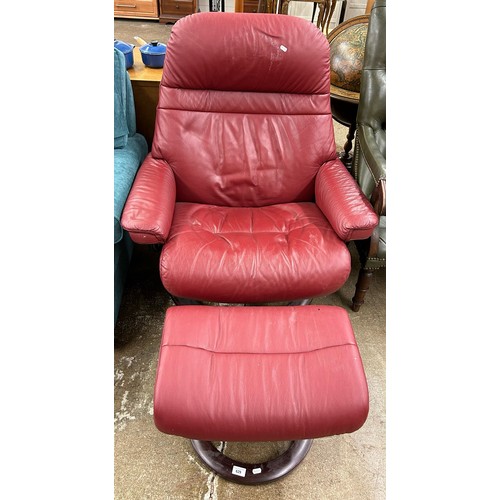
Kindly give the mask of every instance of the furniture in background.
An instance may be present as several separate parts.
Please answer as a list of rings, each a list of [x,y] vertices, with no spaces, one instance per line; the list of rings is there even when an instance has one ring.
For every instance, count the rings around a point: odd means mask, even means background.
[[[162,23],[174,22],[187,15],[197,12],[197,0],[114,0],[114,18],[121,18],[146,19],[155,19]]]
[[[327,37],[331,33],[330,25],[336,8],[340,3],[340,11],[338,20],[337,24],[341,24],[344,20],[346,11],[347,4],[347,0],[328,0],[325,4],[325,10],[323,16],[323,20],[321,24],[321,28]],[[318,2],[314,2],[313,7],[312,18],[312,22],[314,22],[315,14]]]
[[[365,10],[365,14],[370,14],[374,3],[374,0],[368,0],[366,6]]]
[[[141,58],[139,47],[134,47],[134,64],[128,71],[132,86],[135,102],[137,131],[145,137],[148,145],[148,149],[151,149],[153,139],[156,115],[156,108],[158,103],[159,93],[159,87],[162,75],[163,68],[151,68],[144,65]],[[168,47],[167,49],[167,58],[168,56]]]
[[[136,132],[135,111],[134,101],[132,88],[126,68],[124,54],[117,49],[114,49],[114,322],[117,320],[127,273],[133,252],[133,244],[127,232],[123,230],[120,222],[121,214],[138,168],[148,152],[145,138],[140,134]]]
[[[340,157],[347,168],[351,169],[352,157],[351,153],[356,127],[356,120],[359,98],[361,76],[369,15],[360,15],[343,22],[333,29],[327,37],[330,47],[330,96],[331,114],[335,120],[348,128],[348,132],[344,149]]]
[[[225,0],[209,0],[209,11],[212,12],[217,12],[219,11],[224,12],[225,10]]]
[[[331,3],[331,0],[297,0],[303,2],[313,2],[313,20],[316,6],[319,6],[319,11],[316,26],[322,30],[324,29],[326,18],[329,15]],[[288,15],[289,2],[296,0],[283,0],[280,3],[279,11],[281,14]],[[326,12],[327,16],[324,16]]]
[[[371,200],[373,206],[379,217],[379,223],[369,239],[355,242],[360,256],[361,266],[353,299],[352,310],[358,311],[363,302],[371,280],[373,271],[385,266],[386,262],[386,0],[376,0],[371,11],[366,44],[357,117],[357,126],[353,164],[353,175],[363,191]]]
[[[263,9],[262,5],[268,5],[262,0],[245,0],[241,2],[241,10],[236,10],[236,5],[235,8],[235,12],[256,13],[261,12],[261,9]]]
[[[322,27],[322,29],[327,37],[331,32],[330,27],[333,15],[338,4],[341,4],[339,17],[338,24],[341,24],[344,20],[346,9],[347,4],[347,0],[330,0],[327,4],[324,15],[324,21]],[[315,2],[313,9],[313,20],[315,14],[316,6]]]
[[[114,0],[114,17],[119,18],[149,19],[158,19],[158,15],[159,11],[158,6],[158,0]]]
[[[313,5],[311,22],[315,22],[317,8],[319,5],[319,10],[316,22],[317,26],[327,37],[331,31],[330,27],[335,10],[340,4],[340,10],[338,20],[336,18],[336,24],[340,24],[344,21],[347,7],[347,0],[297,0],[301,2],[312,2]],[[274,0],[274,3],[277,4],[277,9],[279,13],[285,14],[289,14],[289,3],[295,0]],[[276,4],[275,7],[271,12],[276,12]],[[260,0],[261,4],[264,0]]]
[[[159,23],[167,23],[169,22],[174,23],[181,18],[194,13],[197,11],[197,0],[159,0]]]
[[[235,12],[256,13],[276,13],[280,0],[235,0],[235,4],[234,9]]]

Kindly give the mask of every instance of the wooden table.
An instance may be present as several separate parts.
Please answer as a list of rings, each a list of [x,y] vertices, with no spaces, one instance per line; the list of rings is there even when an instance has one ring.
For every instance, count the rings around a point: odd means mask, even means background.
[[[134,65],[128,71],[132,85],[134,96],[136,114],[137,132],[141,133],[145,137],[150,151],[154,133],[156,113],[159,95],[159,85],[161,80],[163,69],[146,67],[142,61],[141,54],[138,47],[134,47]]]

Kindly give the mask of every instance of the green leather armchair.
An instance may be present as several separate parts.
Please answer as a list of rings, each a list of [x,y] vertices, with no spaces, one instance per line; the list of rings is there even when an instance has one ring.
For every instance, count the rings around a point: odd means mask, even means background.
[[[375,0],[370,16],[365,48],[356,126],[356,132],[353,161],[353,174],[364,193],[370,200],[379,218],[379,225],[368,240],[357,241],[356,244],[360,257],[361,266],[352,303],[352,309],[357,312],[364,302],[364,298],[370,284],[374,270],[385,267],[386,259],[386,0]]]

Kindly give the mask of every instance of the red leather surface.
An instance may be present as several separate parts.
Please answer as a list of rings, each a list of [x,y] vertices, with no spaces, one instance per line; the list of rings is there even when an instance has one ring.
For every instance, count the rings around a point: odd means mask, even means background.
[[[250,107],[246,113],[191,112],[184,110],[158,109],[157,114],[155,137],[163,137],[153,144],[153,155],[167,159],[175,174],[179,201],[215,204],[230,206],[258,206],[295,201],[312,201],[314,196],[314,179],[322,163],[335,155],[331,118],[330,114],[316,115],[277,114],[261,116]],[[229,102],[240,97],[228,95]]]
[[[150,153],[144,161],[137,174],[123,210],[121,221],[122,227],[130,232],[132,240],[138,243],[164,243],[169,233],[173,214],[176,196],[176,189],[174,175],[168,164],[164,160],[152,158]]]
[[[350,255],[342,240],[368,237],[377,222],[363,195],[336,158],[334,137],[329,98],[329,46],[325,36],[310,22],[293,16],[237,13],[200,13],[180,19],[172,29],[160,90],[152,152],[140,168],[122,216],[122,224],[136,243],[166,243],[161,258],[161,279],[172,295],[203,300],[229,302],[264,302],[289,300],[330,294],[342,286],[350,273]]]
[[[154,394],[154,418],[157,428],[165,433],[203,440],[254,441],[307,439],[352,432],[360,428],[366,420],[368,412],[368,390],[364,370],[347,312],[341,308],[330,306],[274,307],[237,307],[175,306],[168,309],[164,326]]]
[[[169,238],[163,249],[160,260],[160,275],[165,288],[174,295],[202,300],[224,302],[262,302],[286,300],[326,295],[340,288],[348,277],[350,270],[350,254],[344,243],[339,239],[322,213],[314,203],[295,203],[254,208],[223,207],[184,203],[177,203]]]
[[[292,16],[232,13],[201,13],[179,20],[172,31],[161,84],[152,152],[153,156],[166,159],[175,173],[178,201],[234,206],[259,206],[297,201],[312,201],[314,197],[314,181],[317,171],[324,162],[335,157],[335,147],[329,97],[329,48],[325,37],[312,23]]]
[[[378,222],[378,218],[371,205],[352,176],[347,170],[339,158],[322,166],[317,176],[315,188],[317,204],[327,218],[339,237],[344,241],[361,240],[370,237]]]
[[[202,12],[194,16],[186,17],[176,23],[168,42],[168,52],[165,62],[162,85],[173,88],[285,93],[308,94],[329,92],[329,47],[325,36],[312,23],[297,17],[271,14],[219,13]],[[245,61],[235,70],[235,61]]]

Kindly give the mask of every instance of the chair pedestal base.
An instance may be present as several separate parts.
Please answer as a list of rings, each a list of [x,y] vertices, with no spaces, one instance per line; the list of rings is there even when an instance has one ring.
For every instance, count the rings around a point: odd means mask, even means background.
[[[206,466],[220,476],[227,480],[242,484],[252,485],[266,483],[277,480],[281,478],[293,470],[296,466],[300,464],[307,454],[312,444],[312,439],[292,441],[288,449],[282,454],[276,458],[264,463],[250,464],[231,459],[218,451],[210,441],[191,440],[193,446],[197,454]]]

